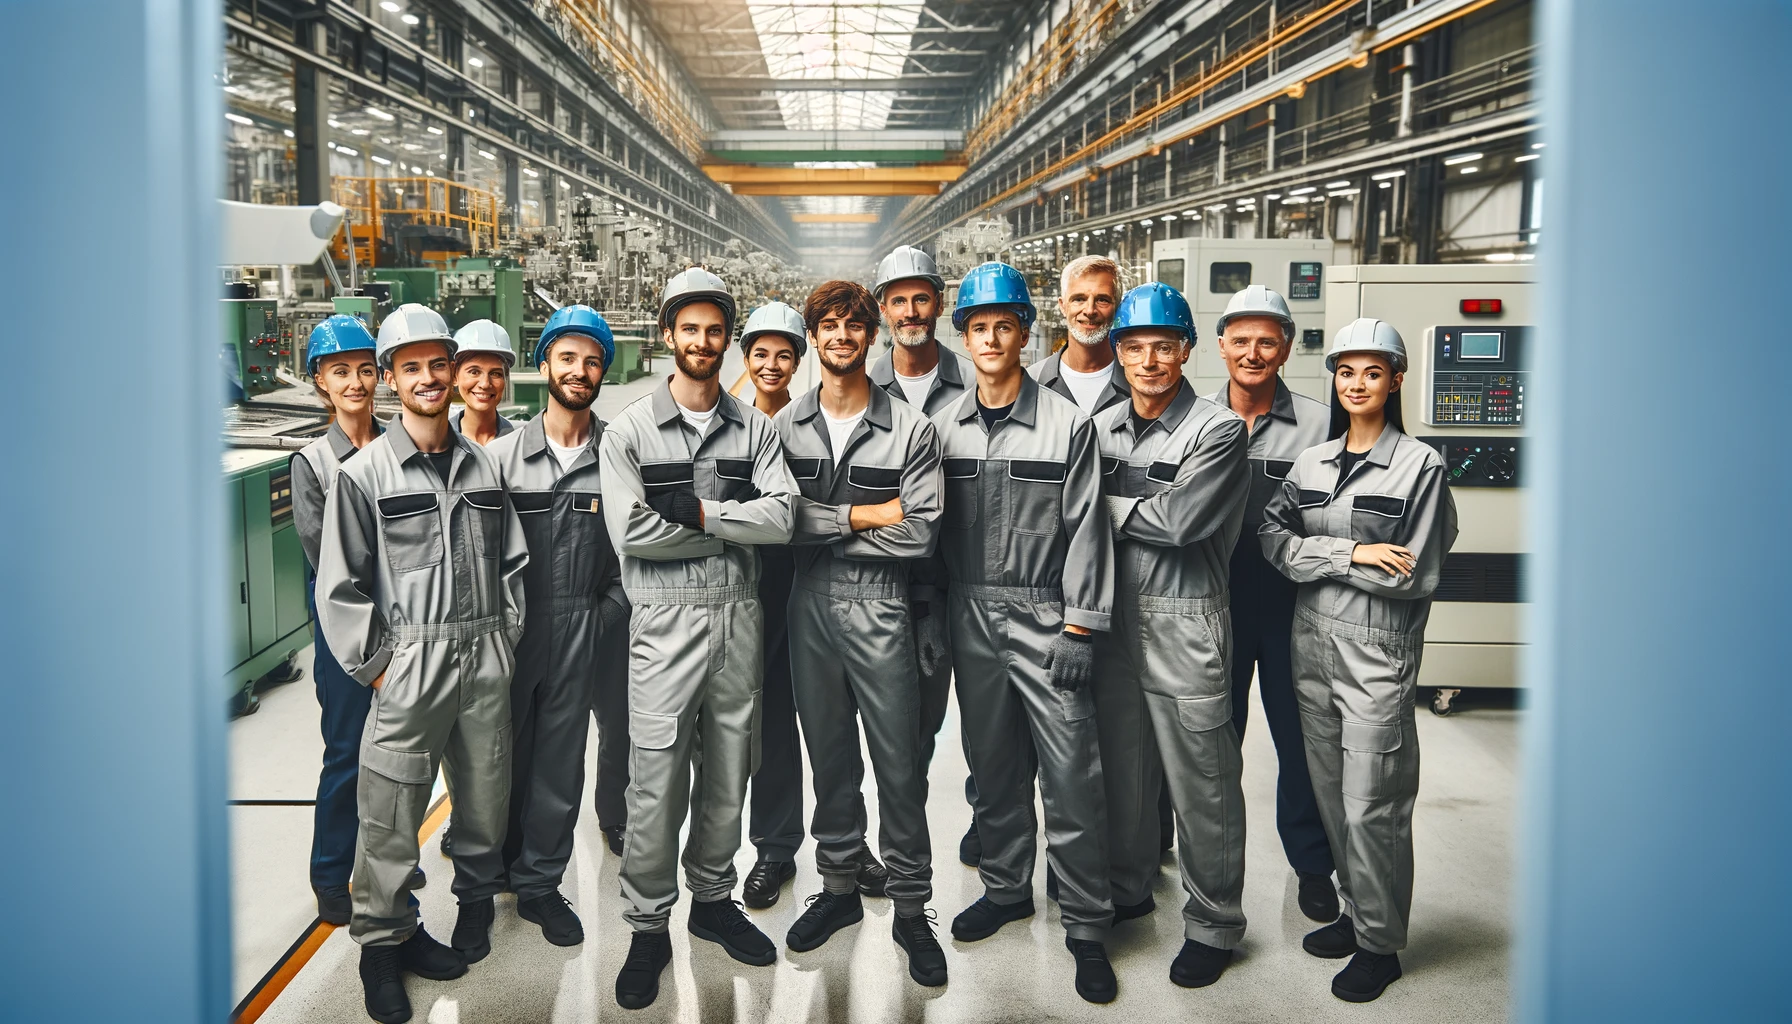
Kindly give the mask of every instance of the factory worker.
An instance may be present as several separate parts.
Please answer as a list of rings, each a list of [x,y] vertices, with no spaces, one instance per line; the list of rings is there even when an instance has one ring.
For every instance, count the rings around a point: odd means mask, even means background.
[[[720,944],[735,960],[759,966],[774,962],[777,949],[732,900],[743,800],[760,751],[757,732],[764,618],[758,595],[760,544],[788,544],[792,533],[791,500],[795,489],[770,419],[722,390],[717,373],[734,326],[735,302],[720,278],[695,266],[672,277],[661,296],[659,323],[677,369],[662,385],[627,408],[605,432],[600,451],[604,515],[622,561],[623,581],[632,605],[629,660],[629,703],[632,752],[627,834],[619,875],[633,940],[616,982],[616,1001],[627,1009],[652,1004],[671,951],[667,920],[678,897],[679,836],[689,810],[691,828],[682,860],[693,899],[688,921],[691,935]]]
[[[1292,666],[1313,787],[1337,867],[1343,917],[1303,938],[1303,947],[1316,957],[1353,959],[1332,981],[1333,994],[1352,1003],[1376,999],[1401,973],[1397,952],[1405,945],[1413,879],[1412,816],[1420,775],[1414,703],[1428,613],[1444,560],[1457,535],[1457,513],[1439,454],[1403,432],[1398,392],[1408,363],[1403,339],[1388,323],[1359,318],[1338,333],[1326,358],[1334,377],[1330,440],[1301,453],[1267,506],[1259,536],[1266,559],[1299,587],[1292,639]]]
[[[1042,385],[1072,400],[1087,416],[1127,402],[1130,396],[1125,376],[1116,365],[1108,334],[1119,300],[1118,267],[1113,260],[1101,255],[1083,255],[1071,261],[1061,271],[1059,308],[1066,321],[1069,342],[1062,350],[1029,366],[1028,373]]]
[[[1256,535],[1263,522],[1264,508],[1301,452],[1326,440],[1331,415],[1324,404],[1291,392],[1278,373],[1291,354],[1295,325],[1283,296],[1259,284],[1234,294],[1217,324],[1218,347],[1230,379],[1212,399],[1245,419],[1249,437],[1250,484],[1241,536],[1230,557],[1230,593],[1232,624],[1232,719],[1240,739],[1244,736],[1253,674],[1259,679],[1260,696],[1277,755],[1276,824],[1286,858],[1298,877],[1297,904],[1304,915],[1322,923],[1335,920],[1340,912],[1332,876],[1334,863],[1310,780],[1290,660],[1296,586],[1266,561]]]
[[[527,615],[510,690],[512,732],[510,812],[502,854],[520,917],[539,926],[549,943],[567,947],[583,942],[582,922],[559,890],[570,857],[582,798],[589,718],[597,685],[625,693],[625,679],[599,679],[600,640],[626,631],[628,613],[617,560],[604,523],[597,456],[604,425],[590,410],[616,349],[609,325],[591,306],[570,305],[553,312],[536,343],[532,360],[546,379],[549,399],[541,413],[487,446],[518,516],[530,556],[523,578]],[[471,963],[489,952],[493,905],[489,899],[464,906],[451,943]],[[625,722],[600,720],[601,742],[617,746]]]
[[[504,400],[510,372],[516,357],[508,332],[500,325],[490,320],[483,319],[470,322],[455,333],[457,352],[454,367],[454,388],[465,404],[450,413],[450,422],[455,430],[482,446],[515,429],[515,424],[498,414],[498,409]]]
[[[1061,882],[1061,917],[1076,964],[1076,991],[1089,1002],[1111,1002],[1118,990],[1103,944],[1112,919],[1103,782],[1093,695],[1093,634],[1109,629],[1114,584],[1111,528],[1100,491],[1100,462],[1093,424],[1071,401],[1043,388],[1020,368],[1019,357],[1035,314],[1023,275],[1007,264],[985,263],[967,274],[959,288],[953,324],[965,334],[976,372],[976,388],[933,416],[942,444],[947,506],[939,544],[950,572],[949,617],[961,724],[976,791],[975,817],[984,848],[979,871],[986,893],[952,922],[953,937],[966,943],[993,935],[1005,923],[1031,916],[1036,825],[1032,779],[1037,774],[1044,809],[1048,860]]]
[[[340,464],[379,435],[382,429],[373,414],[378,374],[374,339],[359,319],[338,313],[314,327],[307,344],[306,371],[331,417],[325,434],[291,459],[292,508],[295,527],[308,563],[307,599],[312,618],[316,622],[315,573],[320,551],[326,498]],[[319,630],[314,640],[314,678],[321,714],[324,754],[315,803],[310,875],[320,919],[334,925],[346,925],[350,918],[349,884],[358,827],[355,797],[361,735],[372,692],[349,677],[331,653]]]
[[[943,498],[938,436],[923,412],[870,385],[864,366],[878,323],[878,309],[869,291],[853,281],[828,281],[809,294],[802,317],[820,368],[820,385],[794,401],[774,420],[800,493],[794,503],[797,582],[789,603],[790,650],[796,702],[813,769],[817,860],[825,887],[788,931],[787,944],[794,951],[814,950],[839,929],[863,920],[859,881],[866,827],[862,793],[861,724],[875,779],[880,815],[880,843],[888,868],[887,892],[894,904],[892,936],[908,955],[910,976],[924,986],[941,986],[947,981],[946,959],[925,913],[932,894],[931,846],[926,817],[927,763],[921,751],[921,694],[909,595],[909,565],[934,553]]]
[[[1112,328],[1113,346],[1130,388],[1128,405],[1111,407],[1094,418],[1103,464],[1103,490],[1115,534],[1116,594],[1111,642],[1098,646],[1097,717],[1106,790],[1116,922],[1154,910],[1151,889],[1158,869],[1156,794],[1167,779],[1179,831],[1178,864],[1187,899],[1183,911],[1185,942],[1170,968],[1170,979],[1185,988],[1217,982],[1246,931],[1242,907],[1245,819],[1239,737],[1232,726],[1228,654],[1231,644],[1227,591],[1229,561],[1240,532],[1248,484],[1247,437],[1242,419],[1197,394],[1183,373],[1196,333],[1185,297],[1164,283],[1152,282],[1131,290],[1122,299]]]
[[[879,262],[872,290],[893,341],[892,350],[870,366],[869,380],[880,389],[931,416],[957,399],[975,382],[969,360],[942,347],[935,336],[937,321],[943,310],[944,282],[932,257],[917,248],[900,245]],[[924,763],[929,763],[948,707],[952,672],[949,631],[944,622],[948,576],[941,553],[937,552],[930,558],[910,565],[911,608],[915,623],[918,663],[922,681],[922,751]],[[981,857],[981,844],[974,819],[960,842],[960,861],[975,868]],[[966,802],[974,805],[974,781],[968,776],[965,783]]]
[[[444,980],[466,973],[464,957],[425,932],[405,889],[418,857],[418,836],[439,764],[451,784],[456,817],[455,894],[463,909],[495,896],[503,882],[502,843],[509,794],[510,680],[524,613],[523,569],[529,557],[518,519],[489,455],[449,427],[447,419],[454,341],[439,313],[408,303],[385,317],[375,354],[404,410],[381,435],[343,463],[327,500],[317,582],[319,620],[332,651],[353,678],[375,689],[369,723],[362,737],[358,786],[359,850],[353,874],[350,934],[361,946],[360,972],[368,1014],[382,1023],[408,1020],[411,1013],[400,972]]]

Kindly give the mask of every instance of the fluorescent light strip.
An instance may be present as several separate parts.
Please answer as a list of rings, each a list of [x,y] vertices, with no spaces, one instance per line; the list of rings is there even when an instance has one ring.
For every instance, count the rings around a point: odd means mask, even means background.
[[[1478,151],[1469,153],[1459,154],[1445,158],[1443,162],[1445,166],[1454,166],[1459,164],[1470,163],[1482,159],[1484,154]]]

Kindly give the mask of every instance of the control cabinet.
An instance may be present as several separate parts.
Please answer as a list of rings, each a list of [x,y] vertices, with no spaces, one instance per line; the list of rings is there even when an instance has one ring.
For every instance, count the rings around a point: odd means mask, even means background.
[[[227,378],[240,392],[242,397],[251,397],[272,391],[284,385],[276,375],[277,368],[291,356],[290,338],[282,333],[275,300],[249,299],[220,299],[223,344],[220,354]]]
[[[1486,325],[1482,326],[1439,326],[1429,328],[1422,342],[1430,355],[1430,372],[1424,377],[1421,403],[1425,412],[1425,422],[1431,425],[1470,424],[1497,426],[1520,426],[1523,422],[1525,390],[1528,380],[1527,363],[1528,327]]]
[[[252,685],[311,642],[310,617],[306,596],[308,565],[292,518],[291,450],[228,449],[223,457],[230,545],[227,552],[226,607],[230,609],[230,648],[227,660],[232,667],[225,680],[225,695],[242,704],[249,702]]]

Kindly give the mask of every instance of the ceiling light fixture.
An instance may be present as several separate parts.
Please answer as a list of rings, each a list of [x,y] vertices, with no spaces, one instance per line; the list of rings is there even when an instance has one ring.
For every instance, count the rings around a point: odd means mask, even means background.
[[[1540,154],[1535,153],[1531,153],[1516,157],[1513,163],[1520,163],[1534,161],[1540,158]]]
[[[391,166],[391,160],[374,154],[371,158],[375,163],[384,166]]]
[[[440,136],[444,134],[442,129],[434,126],[427,126],[426,131],[430,134]]]
[[[402,10],[402,6],[392,0],[382,0],[379,6],[384,10],[393,13],[398,13]]]
[[[1325,187],[1329,189],[1335,189],[1348,187],[1351,183],[1348,179],[1327,182]]]
[[[1460,169],[1460,173],[1464,175],[1472,174],[1478,172],[1480,168],[1477,166],[1468,166]]]
[[[1511,262],[1517,259],[1516,254],[1508,252],[1488,253],[1485,257],[1486,262]]]
[[[337,145],[335,151],[352,157],[361,155],[358,150],[348,147]]]
[[[401,16],[401,21],[408,26],[416,26],[420,24],[420,17],[408,13]]]
[[[478,155],[488,160],[494,161],[498,158],[493,153],[483,150],[477,150]]]
[[[1443,162],[1445,166],[1453,166],[1466,163],[1470,163],[1482,159],[1484,154],[1478,151],[1476,152],[1464,153],[1445,158]]]
[[[477,68],[482,68],[485,66],[485,62],[480,58],[476,56],[471,56],[467,58],[467,64],[472,67]]]
[[[530,168],[523,168],[523,173],[532,178],[539,178],[539,172],[536,171]]]
[[[1397,178],[1402,177],[1407,173],[1403,170],[1392,170],[1378,173],[1371,176],[1372,180],[1381,181],[1385,181]]]
[[[1546,147],[1546,143],[1540,142],[1532,144],[1530,148],[1533,150],[1540,150]]]
[[[235,123],[250,126],[254,124],[253,120],[245,116],[237,114],[233,112],[226,112],[224,116],[228,120]]]
[[[351,129],[351,134],[358,136],[367,136],[370,132],[365,129]]]
[[[1303,196],[1317,191],[1317,187],[1311,186],[1305,186],[1289,190],[1288,195],[1293,196]]]
[[[367,107],[366,112],[370,115],[386,121],[391,121],[395,120],[394,115],[374,107]]]
[[[283,134],[288,138],[296,138],[294,131],[291,129],[284,129]]]

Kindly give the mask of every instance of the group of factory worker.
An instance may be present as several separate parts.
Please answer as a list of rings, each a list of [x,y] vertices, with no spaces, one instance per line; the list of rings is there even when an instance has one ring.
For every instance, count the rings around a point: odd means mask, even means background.
[[[774,963],[778,949],[734,899],[743,817],[760,855],[742,895],[754,910],[775,904],[803,837],[803,751],[815,806],[808,827],[822,884],[784,939],[799,954],[864,919],[864,896],[889,898],[892,936],[919,985],[945,985],[948,961],[933,931],[927,766],[955,687],[972,817],[959,857],[977,868],[985,892],[950,924],[965,944],[1034,914],[1035,782],[1043,810],[1048,897],[1058,903],[1078,996],[1102,1004],[1119,992],[1105,944],[1120,923],[1150,914],[1161,855],[1159,801],[1172,807],[1185,940],[1168,973],[1183,988],[1217,982],[1243,937],[1244,812],[1240,742],[1254,676],[1279,757],[1276,821],[1306,915],[1325,924],[1302,941],[1313,956],[1351,961],[1331,982],[1338,998],[1368,1002],[1399,977],[1412,889],[1411,819],[1419,779],[1414,697],[1429,603],[1457,527],[1440,457],[1400,429],[1404,341],[1382,321],[1356,320],[1331,341],[1331,406],[1293,394],[1280,379],[1295,325],[1282,297],[1259,285],[1234,295],[1216,331],[1231,381],[1206,398],[1183,375],[1199,333],[1183,295],[1158,282],[1121,292],[1116,264],[1082,256],[1061,272],[1064,351],[1022,369],[1037,310],[1019,270],[988,262],[962,278],[951,315],[969,358],[935,339],[947,287],[928,255],[905,245],[882,260],[872,287],[830,280],[796,307],[767,302],[744,319],[723,281],[695,266],[667,282],[658,319],[676,369],[608,424],[590,411],[616,347],[604,318],[584,305],[558,309],[532,349],[549,401],[522,425],[496,415],[515,353],[501,327],[481,320],[452,333],[434,310],[401,305],[372,338],[354,317],[333,317],[313,332],[306,365],[333,416],[328,432],[293,459],[294,515],[315,575],[318,688],[325,742],[311,866],[321,918],[350,927],[371,1018],[409,1020],[403,974],[449,980],[487,955],[500,890],[557,946],[583,942],[580,920],[561,890],[582,799],[589,712],[599,728],[596,812],[618,869],[631,946],[616,976],[616,1002],[632,1010],[656,1001],[683,864],[690,934],[753,966]],[[448,835],[459,913],[448,945],[424,931],[417,910],[418,848],[438,767],[453,799]],[[879,863],[868,837],[860,735],[876,785]],[[748,371],[732,395],[718,378],[727,345],[740,344]],[[403,408],[383,426],[372,416],[377,375]],[[805,394],[788,393],[798,363],[815,358],[821,383]],[[881,324],[891,350],[867,366]]]

